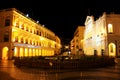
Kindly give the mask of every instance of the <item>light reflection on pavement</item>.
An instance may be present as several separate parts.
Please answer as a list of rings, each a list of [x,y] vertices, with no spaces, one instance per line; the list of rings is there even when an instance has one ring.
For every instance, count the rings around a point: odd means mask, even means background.
[[[84,71],[76,71],[70,70],[72,71],[62,70],[42,70],[38,69],[26,68],[19,68],[14,65],[12,60],[1,60],[0,63],[0,80],[120,80],[120,66],[118,65],[110,67],[102,68],[93,69]]]

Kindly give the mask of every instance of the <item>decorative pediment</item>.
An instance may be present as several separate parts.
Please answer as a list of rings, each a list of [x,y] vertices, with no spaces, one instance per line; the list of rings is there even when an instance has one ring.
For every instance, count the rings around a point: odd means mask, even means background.
[[[86,20],[85,21],[85,25],[86,25],[92,21],[94,21],[94,20],[93,16],[87,16]]]

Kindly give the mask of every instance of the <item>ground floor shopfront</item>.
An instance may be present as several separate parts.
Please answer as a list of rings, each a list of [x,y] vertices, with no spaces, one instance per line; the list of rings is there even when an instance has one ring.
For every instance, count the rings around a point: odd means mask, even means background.
[[[35,56],[50,56],[54,55],[55,52],[53,48],[50,48],[38,46],[29,45],[23,44],[9,44],[7,43],[0,46],[0,59],[12,59],[14,57],[25,57],[30,56],[28,57]]]

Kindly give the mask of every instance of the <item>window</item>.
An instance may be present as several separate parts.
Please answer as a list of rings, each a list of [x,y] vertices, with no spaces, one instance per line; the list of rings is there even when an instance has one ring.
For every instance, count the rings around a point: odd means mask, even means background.
[[[41,42],[39,42],[39,46],[41,46]]]
[[[15,42],[18,42],[18,37],[16,35],[15,40]]]
[[[41,37],[41,33],[40,31],[40,35]]]
[[[28,44],[28,39],[26,39],[25,43]]]
[[[24,29],[24,24],[22,24],[21,27],[21,29],[25,30]]]
[[[113,25],[112,24],[108,24],[108,33],[113,33]]]
[[[26,31],[28,31],[28,27],[26,27]]]
[[[23,38],[22,36],[21,41],[21,43],[24,43]]]
[[[9,40],[9,32],[7,30],[4,34],[4,42],[8,42]]]
[[[19,27],[19,23],[17,21],[16,26],[18,29]]]
[[[30,40],[30,44],[32,44],[32,40]]]
[[[8,16],[5,20],[5,26],[10,26],[10,17]]]
[[[32,33],[32,29],[30,29],[31,34]]]
[[[37,34],[38,36],[39,32],[37,29]]]

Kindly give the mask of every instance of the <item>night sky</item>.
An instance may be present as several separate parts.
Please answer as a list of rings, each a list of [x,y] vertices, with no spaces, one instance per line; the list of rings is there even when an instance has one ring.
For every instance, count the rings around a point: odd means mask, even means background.
[[[0,0],[0,9],[13,8],[13,7],[17,9],[25,14],[29,14],[29,17],[36,21],[38,20],[40,24],[45,25],[45,27],[46,27],[56,33],[56,35],[62,39],[65,43],[69,43],[69,42],[73,37],[73,35],[75,31],[78,26],[84,26],[84,22],[85,22],[87,16],[89,15],[93,15],[96,19],[102,15],[103,13],[104,12],[111,13],[109,12],[120,13],[120,7],[119,0],[63,0],[65,1],[59,0],[61,1],[57,0]]]

